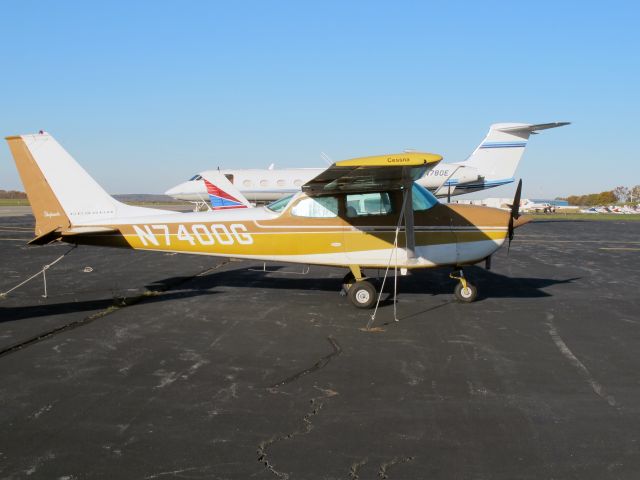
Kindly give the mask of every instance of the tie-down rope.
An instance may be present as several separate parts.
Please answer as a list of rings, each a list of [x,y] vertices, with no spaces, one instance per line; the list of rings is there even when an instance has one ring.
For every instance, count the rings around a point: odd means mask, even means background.
[[[43,277],[44,287],[44,293],[42,296],[43,298],[47,298],[47,290],[46,271],[51,267],[60,261],[78,246],[74,244],[69,250],[49,264],[43,266],[42,269],[22,282],[5,292],[0,293],[0,298],[4,298],[10,293],[29,282],[30,281],[40,275],[44,276]]]
[[[375,319],[388,274],[392,260],[395,254],[394,275],[394,286],[393,303],[394,321],[400,321],[397,317],[397,282],[398,274],[397,276],[398,264],[398,240],[400,227],[404,218],[404,213],[407,200],[408,197],[405,191],[404,195],[401,213],[396,227],[393,248],[390,255],[383,279],[374,311],[369,320],[366,327],[366,331],[370,329]]]

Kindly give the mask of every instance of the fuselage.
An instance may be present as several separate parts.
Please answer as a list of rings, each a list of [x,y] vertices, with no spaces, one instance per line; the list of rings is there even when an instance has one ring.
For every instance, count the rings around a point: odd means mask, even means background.
[[[507,235],[508,213],[497,209],[466,205],[442,205],[432,197],[414,201],[415,238],[415,256],[410,256],[405,248],[404,225],[399,230],[398,249],[393,249],[402,203],[402,191],[361,194],[343,194],[314,197],[299,193],[281,205],[212,212],[176,213],[118,219],[118,223],[103,221],[83,225],[88,229],[104,226],[109,232],[82,233],[83,226],[73,226],[78,233],[63,233],[63,240],[73,243],[119,246],[140,249],[311,264],[340,266],[385,267],[392,260],[396,266],[412,268],[473,264],[485,259],[501,246]]]
[[[295,168],[291,169],[224,169],[212,171],[204,171],[166,191],[165,194],[179,200],[194,202],[201,202],[208,201],[208,193],[203,178],[213,172],[223,174],[250,202],[261,203],[274,201],[284,196],[298,192],[304,184],[321,173],[325,168]],[[477,169],[459,164],[440,164],[431,169],[421,178],[417,182],[439,197],[453,196],[512,182],[514,178],[504,179],[500,181],[487,181],[479,175]]]

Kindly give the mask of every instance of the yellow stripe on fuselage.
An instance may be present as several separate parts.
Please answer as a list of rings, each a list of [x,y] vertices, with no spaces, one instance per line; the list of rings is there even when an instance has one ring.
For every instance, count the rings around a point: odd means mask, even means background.
[[[364,231],[348,227],[322,231],[295,230],[277,231],[251,228],[243,223],[230,224],[220,223],[213,224],[204,223],[200,224],[151,224],[118,226],[128,244],[135,249],[156,250],[231,256],[241,255],[264,256],[287,256],[359,252],[392,248],[395,237],[395,229]],[[490,227],[486,230],[478,229],[442,229],[416,232],[416,246],[443,245],[487,240],[500,241],[506,237],[506,229],[494,229]],[[405,242],[404,232],[399,232],[398,245],[403,246]]]

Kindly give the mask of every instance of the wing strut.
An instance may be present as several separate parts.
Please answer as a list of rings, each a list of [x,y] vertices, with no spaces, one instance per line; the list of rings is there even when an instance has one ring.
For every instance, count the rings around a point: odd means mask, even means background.
[[[413,188],[413,180],[411,176],[410,168],[404,166],[403,171],[403,214],[405,222],[405,233],[407,257],[409,263],[415,262],[415,238],[414,217],[412,196]]]

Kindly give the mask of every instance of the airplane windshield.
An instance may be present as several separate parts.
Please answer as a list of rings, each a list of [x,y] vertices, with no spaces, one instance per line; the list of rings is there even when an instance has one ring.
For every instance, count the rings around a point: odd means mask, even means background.
[[[189,179],[189,181],[200,180],[202,179],[201,175],[198,174],[194,176]]]
[[[292,198],[294,196],[292,195],[288,195],[265,206],[267,208],[272,211],[278,213],[282,211],[288,204]]]
[[[436,205],[438,202],[437,198],[429,191],[420,185],[414,182],[412,190],[413,208],[414,211],[424,211],[429,209]]]

